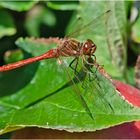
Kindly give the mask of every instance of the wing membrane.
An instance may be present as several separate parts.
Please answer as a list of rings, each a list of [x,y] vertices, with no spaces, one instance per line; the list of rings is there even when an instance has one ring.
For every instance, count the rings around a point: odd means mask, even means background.
[[[91,118],[94,120],[94,116],[90,110],[86,101],[81,93],[82,93],[80,89],[77,84],[81,83],[82,80],[83,82],[84,77],[85,79],[86,73],[80,73],[74,74],[74,72],[73,70],[74,77],[72,77],[65,65],[64,62],[62,65],[67,74],[68,78],[72,83],[72,86],[75,93],[76,93],[80,100],[82,105],[85,109]]]
[[[85,109],[92,119],[94,119],[96,111],[99,113],[112,113],[114,112],[113,108],[109,102],[105,97],[107,93],[103,90],[102,91],[102,87],[99,83],[99,79],[97,78],[96,77],[96,72],[90,71],[88,67],[90,67],[90,65],[85,62],[84,66],[83,64],[83,60],[82,60],[78,62],[78,67],[77,69],[78,73],[76,74],[75,75],[73,70],[73,73],[74,77],[72,77],[65,65],[64,63],[62,64],[68,76],[68,79],[73,83],[72,86],[74,91],[78,96],[80,100],[81,103]],[[93,80],[91,80],[90,81],[89,76],[93,78]],[[96,71],[96,67],[94,70]],[[97,108],[99,107],[100,109]],[[80,59],[82,59],[81,57]]]
[[[78,24],[80,23],[81,24],[79,28],[78,26],[76,29],[75,28],[73,32],[69,31],[71,32],[67,34],[69,35],[66,35],[67,38],[71,38],[69,37],[80,39],[87,39],[87,34],[88,32],[89,36],[92,36],[93,38],[94,34],[95,33],[99,32],[99,28],[105,25],[108,20],[108,18],[111,12],[109,9],[108,11],[107,11],[104,13],[98,16],[86,24],[84,25],[82,25],[83,22],[81,18],[79,19],[78,20],[79,23],[75,23]],[[85,34],[86,32],[86,35],[83,34]]]
[[[90,97],[92,98],[95,98],[96,95],[96,102],[94,99],[90,99],[92,100],[96,103],[92,103],[96,106],[96,104],[98,108],[100,105],[100,109],[105,113],[110,113],[108,112],[113,113],[114,111],[114,110],[110,103],[106,98],[106,94],[110,94],[105,92],[107,91],[102,90],[105,88],[101,86],[103,85],[99,85],[101,84],[99,83],[103,81],[100,81],[98,74],[100,74],[97,70],[97,66],[96,68],[93,64],[93,66],[89,64],[85,64],[85,68],[87,72],[87,78],[89,79],[85,80],[86,84],[85,84],[89,90],[88,92],[90,92],[94,94]]]

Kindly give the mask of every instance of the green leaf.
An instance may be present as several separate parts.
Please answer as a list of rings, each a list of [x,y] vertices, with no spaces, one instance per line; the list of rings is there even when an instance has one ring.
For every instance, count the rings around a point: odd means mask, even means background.
[[[11,16],[8,12],[1,10],[0,13],[0,19],[3,19],[1,20],[0,21],[0,38],[2,38],[4,36],[10,36],[15,34],[16,32],[16,28],[15,28],[13,20]]]
[[[31,0],[29,1],[0,1],[0,6],[2,6],[2,7],[17,11],[24,11],[28,10],[34,6],[38,1],[39,0],[33,1],[35,0]]]
[[[49,1],[51,2],[47,2],[47,6],[53,9],[58,10],[77,10],[78,4],[77,3],[79,2],[75,1]]]
[[[111,82],[93,67],[93,71],[96,71],[94,76],[92,73],[93,80],[89,81],[88,76],[85,80],[84,86],[82,88],[83,82],[78,82],[74,85],[71,81],[74,77],[73,70],[69,66],[70,61],[74,58],[69,57],[65,58],[61,58],[62,63],[58,63],[56,58],[45,60],[25,66],[19,69],[4,73],[0,73],[0,93],[4,95],[0,99],[0,134],[4,133],[18,129],[24,127],[30,126],[34,126],[46,128],[57,129],[71,131],[94,131],[98,129],[102,129],[122,123],[136,120],[140,120],[140,109],[129,104],[125,100],[121,98],[120,94],[114,87]],[[47,44],[35,41],[35,39],[24,39],[20,38],[16,43],[17,45],[29,54],[29,53],[33,56],[38,55],[56,46],[55,44]],[[86,102],[87,105],[91,112],[93,120],[83,106],[81,102],[76,93],[77,93],[75,89],[79,89],[81,94]],[[70,72],[71,78],[69,80],[65,67]],[[80,80],[84,71],[81,71],[77,76]],[[8,96],[5,92],[4,87],[7,88]],[[17,78],[19,77],[20,81],[14,76],[18,75]],[[13,92],[13,88],[17,87]],[[65,65],[64,69],[63,61]],[[11,74],[11,77],[7,76]],[[28,81],[24,80],[28,78]]]
[[[126,67],[127,61],[127,51],[126,47],[127,43],[127,32],[126,27],[128,26],[127,23],[127,18],[125,6],[125,2],[123,1],[119,2],[115,2],[113,1],[109,3],[108,6],[111,10],[112,12],[111,17],[110,15],[109,20],[107,26],[107,35],[108,45],[110,50],[110,54],[112,59],[113,64],[115,65],[118,70],[119,71],[117,72],[122,74],[121,77],[123,80],[127,80],[126,77],[127,77],[126,73],[127,69]]]
[[[140,35],[139,31],[140,27],[140,15],[132,27],[132,38],[135,42],[140,43]],[[139,10],[140,12],[140,9]],[[139,50],[139,52],[140,52],[140,51]]]
[[[33,9],[28,12],[26,18],[25,22],[25,26],[29,34],[29,35],[38,37],[39,35],[40,37],[40,30],[39,30],[42,23],[43,23],[48,26],[54,26],[56,23],[56,19],[54,14],[48,9],[42,6],[35,6]]]

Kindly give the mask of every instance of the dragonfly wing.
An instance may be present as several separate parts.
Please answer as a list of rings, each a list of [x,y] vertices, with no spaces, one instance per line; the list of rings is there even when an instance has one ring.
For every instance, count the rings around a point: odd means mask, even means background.
[[[94,35],[95,34],[99,32],[99,28],[103,26],[105,26],[106,22],[107,23],[109,15],[110,15],[111,11],[109,10],[104,13],[98,16],[89,22],[85,24],[83,24],[84,20],[81,18],[78,19],[76,25],[75,24],[76,28],[71,32],[70,30],[70,34],[69,32],[67,36],[66,34],[66,37],[71,38],[75,38],[83,40],[84,38],[84,40],[88,38],[91,38],[92,39]],[[78,26],[78,27],[76,26],[77,24]],[[86,35],[83,34],[87,33],[86,34]],[[87,35],[88,32],[88,37]]]
[[[62,65],[64,69],[67,74],[69,80],[71,81],[73,90],[76,94],[79,99],[79,100],[86,111],[93,120],[94,120],[94,116],[92,112],[91,112],[89,107],[88,106],[87,102],[84,97],[81,90],[81,86],[82,82],[86,76],[85,74],[87,74],[83,71],[82,73],[77,71],[76,75],[74,72],[74,70],[72,70],[73,72],[73,77],[72,75],[67,68],[67,67],[63,61],[64,60],[59,60],[62,61],[61,65]]]
[[[106,88],[102,86],[105,86],[105,84],[106,83],[102,82],[103,78],[106,78],[98,72],[97,67],[93,66],[91,66],[93,67],[89,69],[90,65],[89,64],[87,68],[87,64],[85,67],[85,68],[87,72],[87,77],[88,79],[84,80],[89,82],[85,82],[88,84],[86,85],[89,90],[88,91],[89,93],[93,93],[95,94],[91,94],[90,99],[93,103],[94,101],[94,105],[99,107],[97,108],[100,108],[100,112],[107,113],[114,113],[114,111],[113,107],[106,97],[107,97],[107,94],[110,94],[105,90]],[[95,108],[95,110],[99,110],[97,109]]]

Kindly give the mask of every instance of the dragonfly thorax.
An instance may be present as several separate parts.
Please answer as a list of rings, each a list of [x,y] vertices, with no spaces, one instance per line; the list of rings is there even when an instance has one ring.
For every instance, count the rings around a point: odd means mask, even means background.
[[[93,42],[92,40],[88,39],[84,42],[86,43],[83,43],[82,48],[83,54],[85,55],[89,55],[89,56],[93,55],[93,54],[96,50],[96,46]]]

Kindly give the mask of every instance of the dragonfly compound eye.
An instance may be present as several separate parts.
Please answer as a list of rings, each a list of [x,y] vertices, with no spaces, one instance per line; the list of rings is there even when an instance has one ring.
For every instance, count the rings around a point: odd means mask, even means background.
[[[94,44],[92,40],[88,39],[87,39],[85,43],[83,45],[83,54],[86,55],[90,55],[91,56],[96,50],[96,45]]]

